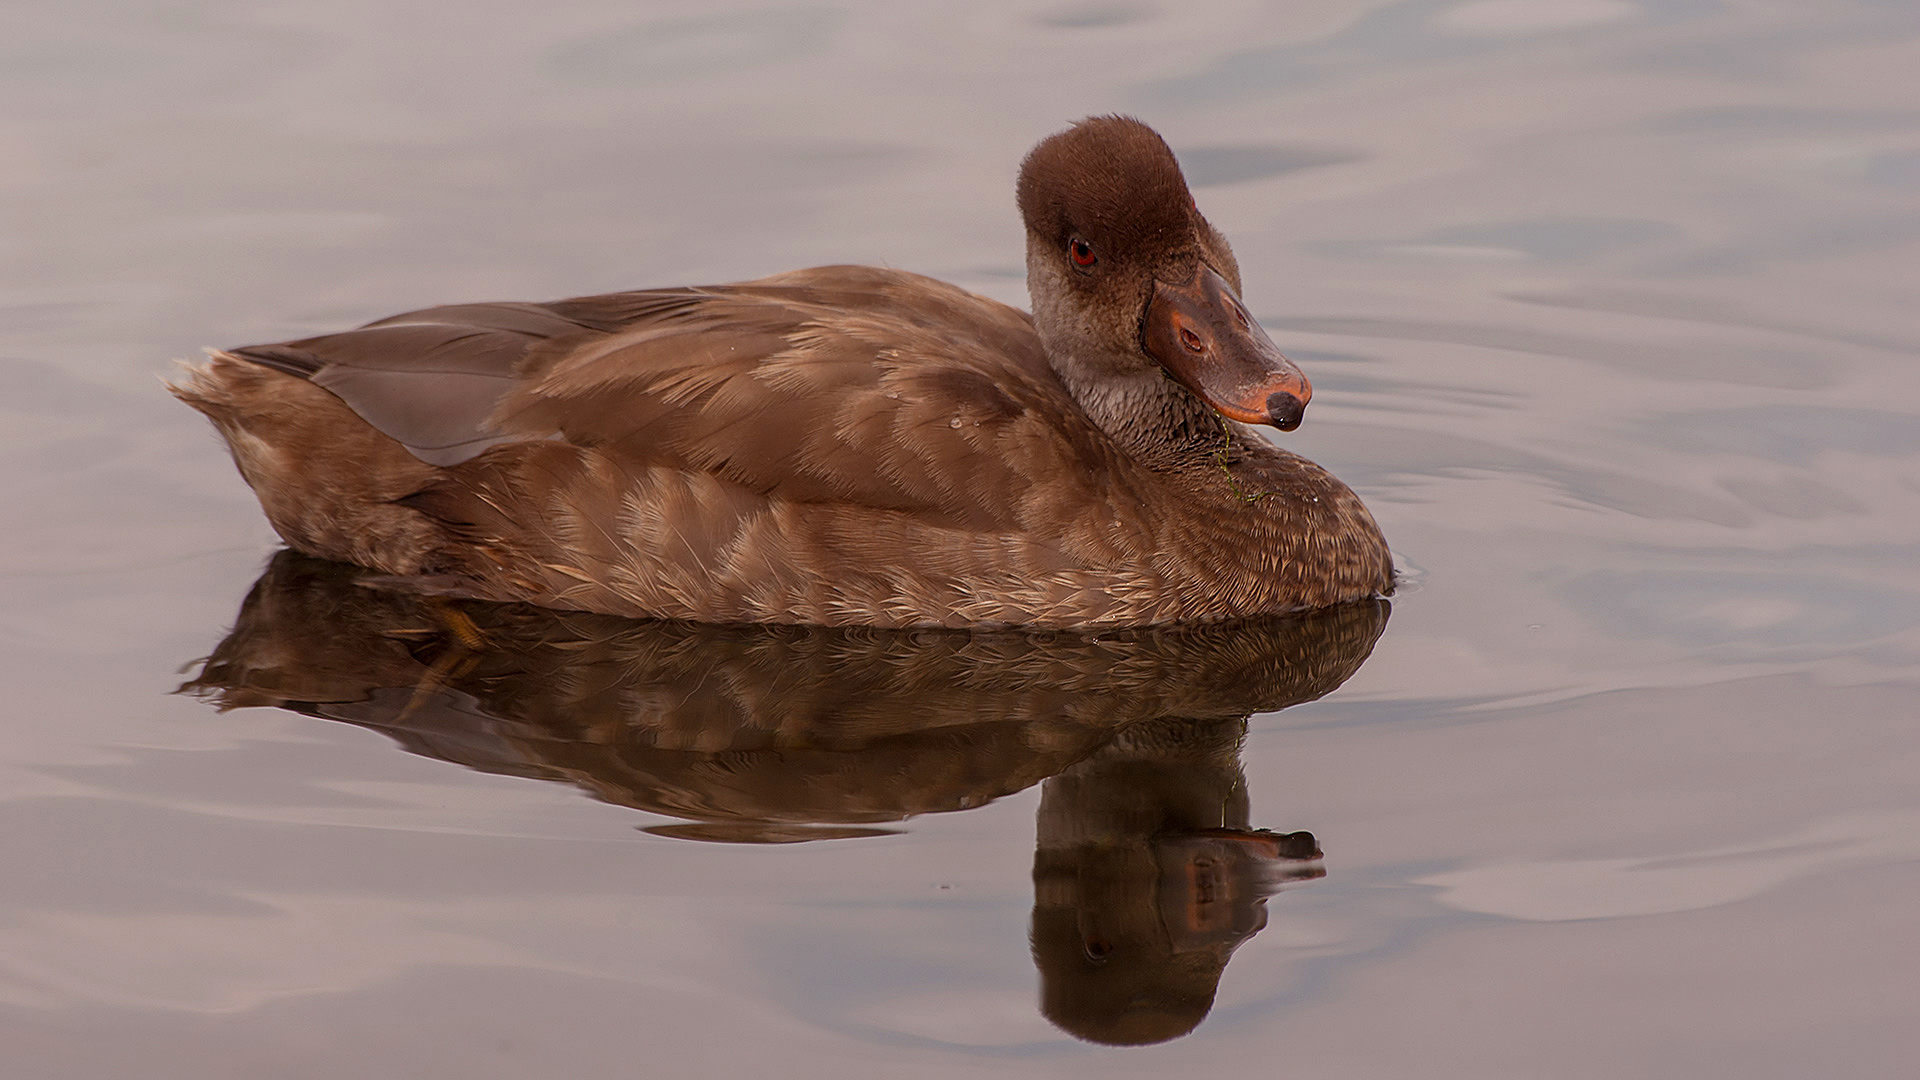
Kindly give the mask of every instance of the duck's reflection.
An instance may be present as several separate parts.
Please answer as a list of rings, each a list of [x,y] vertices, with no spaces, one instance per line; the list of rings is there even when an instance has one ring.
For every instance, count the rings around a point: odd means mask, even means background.
[[[709,841],[772,842],[869,835],[913,814],[971,808],[1045,780],[1038,820],[1032,941],[1046,1016],[1076,1036],[1116,1044],[1160,1041],[1189,1032],[1205,1015],[1230,952],[1265,923],[1264,899],[1283,883],[1321,874],[1312,836],[1249,830],[1247,794],[1237,755],[1248,715],[1320,697],[1356,671],[1386,623],[1386,603],[1363,603],[1284,620],[1113,633],[923,632],[644,623],[522,606],[453,602],[362,586],[360,570],[282,552],[245,599],[233,630],[185,687],[227,707],[272,705],[379,729],[411,751],[488,772],[572,782],[604,801],[681,819],[648,832]]]

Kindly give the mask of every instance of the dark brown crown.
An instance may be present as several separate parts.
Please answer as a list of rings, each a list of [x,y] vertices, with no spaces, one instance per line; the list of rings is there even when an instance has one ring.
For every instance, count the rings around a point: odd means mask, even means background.
[[[1017,187],[1019,208],[1029,231],[1047,240],[1062,243],[1075,234],[1106,248],[1102,256],[1141,253],[1163,254],[1193,244],[1198,216],[1176,158],[1161,137],[1141,121],[1121,116],[1091,117],[1039,143],[1023,162]]]

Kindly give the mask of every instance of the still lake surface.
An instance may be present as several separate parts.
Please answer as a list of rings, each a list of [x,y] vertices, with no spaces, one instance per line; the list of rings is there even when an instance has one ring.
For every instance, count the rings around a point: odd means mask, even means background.
[[[1511,1077],[1908,1075],[1920,1046],[1920,154],[1920,6],[1904,0],[1466,0],[913,4],[12,2],[0,56],[0,924],[0,1041],[12,1077],[1033,1076],[1301,1075]],[[1107,639],[727,633],[495,615],[479,656],[421,636],[422,613],[285,557],[210,430],[155,380],[202,346],[281,340],[433,304],[734,280],[830,261],[898,265],[1025,305],[1013,170],[1030,144],[1081,114],[1134,112],[1165,133],[1244,268],[1249,306],[1315,382],[1314,407],[1285,443],[1328,466],[1367,498],[1409,576],[1394,600],[1223,641],[1200,634]]]

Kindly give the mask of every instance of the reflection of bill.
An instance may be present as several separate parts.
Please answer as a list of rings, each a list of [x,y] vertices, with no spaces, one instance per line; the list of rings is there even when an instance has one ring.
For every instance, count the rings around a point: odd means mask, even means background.
[[[1235,948],[1266,925],[1265,899],[1281,887],[1323,876],[1319,847],[1310,834],[1249,830],[1247,793],[1238,758],[1242,721],[1165,719],[1134,725],[1045,785],[1038,817],[1032,945],[1041,980],[1041,1008],[1051,1021],[1078,1037],[1109,1044],[1152,1044],[1188,1033],[1207,1015],[1225,965]]]
[[[1251,830],[1238,751],[1247,716],[1325,695],[1359,668],[1386,623],[1387,603],[1376,600],[1279,620],[1091,634],[699,626],[440,599],[366,587],[364,572],[283,551],[254,586],[229,633],[186,687],[226,707],[269,704],[384,731],[410,751],[493,773],[567,781],[602,800],[679,819],[647,831],[679,838],[763,844],[865,836],[913,814],[968,809],[1045,780],[1038,825],[1033,942],[1047,1016],[1076,1036],[1112,1043],[1153,1042],[1186,1033],[1205,1015],[1230,952],[1265,923],[1264,899],[1281,885],[1321,875],[1313,837]]]

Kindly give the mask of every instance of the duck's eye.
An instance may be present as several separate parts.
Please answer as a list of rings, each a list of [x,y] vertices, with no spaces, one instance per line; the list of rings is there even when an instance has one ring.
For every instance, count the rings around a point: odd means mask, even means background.
[[[1083,239],[1078,237],[1072,237],[1068,243],[1068,250],[1072,261],[1077,267],[1087,268],[1093,266],[1097,261],[1097,257],[1091,245]]]

